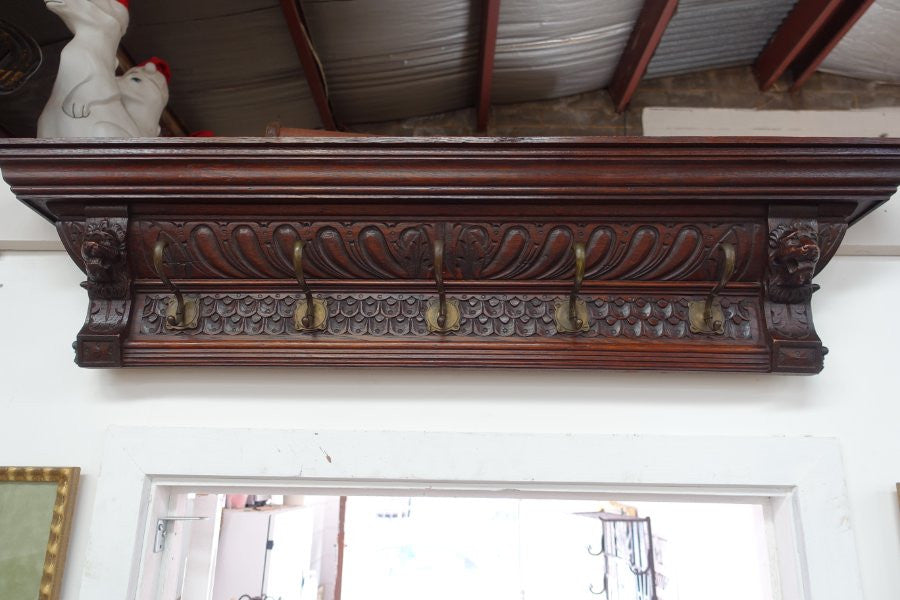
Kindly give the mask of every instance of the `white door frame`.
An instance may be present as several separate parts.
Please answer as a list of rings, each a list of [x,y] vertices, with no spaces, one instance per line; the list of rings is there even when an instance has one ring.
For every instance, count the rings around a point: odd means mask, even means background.
[[[766,505],[773,539],[778,587],[783,600],[843,600],[863,597],[838,441],[825,438],[670,436],[571,434],[309,431],[182,428],[114,428],[108,431],[97,489],[88,553],[80,597],[84,600],[107,598],[135,598],[145,537],[152,529],[148,518],[151,500],[165,490],[225,492],[250,487],[268,487],[286,493],[361,494],[365,493],[465,495],[536,497],[590,497],[623,500],[754,502]]]

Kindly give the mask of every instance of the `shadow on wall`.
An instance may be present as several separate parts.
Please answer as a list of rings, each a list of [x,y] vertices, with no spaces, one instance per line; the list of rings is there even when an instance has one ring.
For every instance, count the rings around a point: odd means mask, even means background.
[[[380,402],[384,400],[423,403],[431,401],[479,402],[483,400],[540,404],[549,401],[619,405],[630,398],[661,404],[683,403],[687,399],[693,404],[739,405],[789,401],[793,406],[805,404],[815,383],[811,377],[722,373],[603,372],[579,371],[436,369],[238,368],[204,367],[100,371],[101,383],[105,395],[118,401],[160,400],[168,398],[209,396],[214,385],[215,400],[242,402],[254,398],[289,401],[326,399]],[[737,388],[748,393],[734,393]]]

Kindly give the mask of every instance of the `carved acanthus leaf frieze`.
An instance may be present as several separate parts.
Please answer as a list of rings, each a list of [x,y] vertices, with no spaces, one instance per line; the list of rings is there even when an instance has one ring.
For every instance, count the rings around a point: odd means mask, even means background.
[[[657,224],[637,223],[581,224],[535,223],[281,222],[144,221],[136,223],[131,249],[140,258],[134,262],[138,277],[152,277],[150,250],[158,238],[166,239],[172,251],[172,275],[176,278],[292,278],[291,249],[298,238],[307,242],[305,264],[308,277],[328,279],[426,279],[432,278],[431,243],[440,236],[445,241],[446,279],[471,280],[538,280],[571,278],[573,269],[571,249],[573,241],[583,241],[587,248],[586,280],[700,281],[714,279],[716,266],[712,252],[718,243],[729,242],[738,246],[735,281],[752,280],[759,276],[761,225],[724,223],[697,225],[682,223]]]
[[[424,317],[427,304],[435,296],[420,294],[330,294],[321,296],[329,306],[325,335],[418,337],[440,335],[486,337],[551,337],[559,335],[553,317],[554,304],[560,298],[545,296],[458,295],[461,318],[459,331],[448,334],[435,334],[428,331]],[[164,315],[170,296],[153,294],[144,299],[140,331],[144,335],[309,335],[294,330],[293,317],[299,299],[294,295],[271,294],[210,294],[201,296],[199,324],[195,330],[175,332],[164,328]],[[692,334],[689,327],[688,304],[693,298],[681,297],[665,298],[596,297],[585,298],[591,322],[590,329],[578,337],[596,337],[658,339],[665,338],[709,340],[709,336]],[[751,340],[756,334],[752,324],[758,320],[756,305],[752,301],[723,298],[722,305],[726,320],[725,334],[716,339]]]

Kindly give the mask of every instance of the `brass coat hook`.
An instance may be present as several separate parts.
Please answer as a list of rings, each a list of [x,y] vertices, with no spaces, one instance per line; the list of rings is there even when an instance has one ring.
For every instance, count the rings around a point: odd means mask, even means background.
[[[692,301],[689,305],[689,313],[690,329],[692,333],[713,334],[724,334],[725,319],[723,310],[717,296],[733,276],[736,259],[736,253],[734,244],[728,243],[723,243],[718,246],[725,258],[720,264],[720,274],[719,279],[704,301]]]
[[[608,574],[604,574],[603,583],[603,588],[599,591],[595,590],[593,583],[590,584],[589,589],[590,593],[594,595],[608,595]]]
[[[305,243],[301,240],[297,240],[293,247],[293,264],[296,278],[305,296],[305,302],[298,302],[294,315],[294,325],[296,330],[306,332],[324,331],[326,327],[327,315],[327,302],[323,299],[315,299],[305,278],[303,267],[303,252]]]
[[[198,326],[199,310],[196,298],[185,298],[180,290],[168,277],[165,273],[163,255],[168,242],[162,239],[158,239],[154,247],[153,258],[153,263],[156,274],[165,285],[172,291],[174,299],[169,301],[166,311],[165,327],[170,330],[179,330],[194,329]]]
[[[425,318],[428,331],[435,333],[445,333],[459,330],[460,324],[460,311],[458,301],[454,299],[447,299],[444,286],[443,275],[443,257],[444,247],[443,240],[438,239],[433,242],[434,272],[435,281],[438,289],[438,299],[429,301],[426,309]]]
[[[591,327],[586,302],[578,297],[583,281],[585,270],[586,251],[583,243],[577,242],[572,245],[575,258],[575,265],[574,282],[568,301],[561,301],[557,303],[554,313],[557,331],[561,333],[576,333],[588,331]]]
[[[594,595],[604,595],[608,596],[609,570],[609,556],[606,550],[606,527],[604,526],[601,530],[601,539],[600,544],[601,548],[599,552],[594,552],[591,544],[586,549],[591,556],[603,557],[604,566],[603,573],[603,586],[599,591],[595,590],[593,582],[589,585],[589,591]]]

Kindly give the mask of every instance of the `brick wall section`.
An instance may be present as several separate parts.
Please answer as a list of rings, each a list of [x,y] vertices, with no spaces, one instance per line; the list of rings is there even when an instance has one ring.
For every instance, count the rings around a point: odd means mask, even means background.
[[[595,135],[642,135],[641,113],[644,107],[695,107],[814,110],[858,109],[900,106],[900,85],[861,80],[817,72],[799,91],[790,93],[786,82],[781,82],[766,92],[760,92],[749,67],[734,67],[642,81],[627,111],[616,115],[607,92],[602,90],[549,100],[492,106],[487,136]],[[474,107],[440,114],[379,123],[353,124],[347,130],[385,135],[413,136],[476,135]]]

